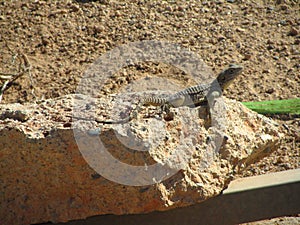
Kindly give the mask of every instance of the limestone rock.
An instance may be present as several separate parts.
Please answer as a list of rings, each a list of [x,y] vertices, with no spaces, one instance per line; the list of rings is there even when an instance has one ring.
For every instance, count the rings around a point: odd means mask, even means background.
[[[23,224],[40,223],[49,221],[58,222],[85,218],[90,216],[104,214],[119,214],[144,213],[156,210],[166,210],[198,203],[219,194],[248,164],[256,162],[276,149],[280,143],[281,135],[276,125],[269,119],[245,108],[241,103],[223,98],[215,103],[216,111],[209,117],[205,105],[195,108],[183,107],[172,109],[167,116],[154,107],[145,107],[137,118],[126,124],[110,125],[101,125],[96,122],[72,119],[72,102],[84,106],[79,112],[88,117],[96,115],[103,120],[110,110],[112,97],[91,100],[73,95],[69,95],[62,98],[47,100],[38,104],[13,105],[0,105],[0,165],[1,169],[0,182],[0,219],[5,224]],[[22,108],[22,120],[5,112],[16,110],[16,106]],[[127,112],[128,104],[123,102],[123,110]],[[117,116],[123,113],[119,111]]]

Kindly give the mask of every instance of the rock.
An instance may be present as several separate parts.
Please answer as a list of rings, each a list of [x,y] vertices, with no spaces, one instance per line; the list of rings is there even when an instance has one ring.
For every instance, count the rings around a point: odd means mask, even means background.
[[[250,53],[245,53],[244,56],[244,60],[249,60],[252,56],[252,54]]]
[[[50,44],[50,42],[49,37],[45,36],[43,36],[42,39],[42,44],[45,46]]]
[[[220,42],[226,39],[226,37],[222,35],[219,35],[217,38],[218,41]]]
[[[105,31],[105,27],[101,25],[95,25],[93,28],[95,33],[100,33],[104,31]]]
[[[274,88],[270,88],[265,91],[266,93],[271,94],[275,92],[275,89]]]
[[[236,31],[239,32],[244,33],[245,31],[245,29],[238,27],[237,26]]]
[[[274,11],[274,7],[272,6],[267,6],[267,12],[270,13],[273,11]]]
[[[292,27],[289,32],[288,35],[292,36],[296,36],[300,33],[299,32],[296,28]]]
[[[172,118],[165,121],[155,107],[145,107],[137,118],[126,124],[112,125],[100,125],[95,122],[74,119],[70,128],[73,100],[81,111],[85,111],[90,118],[95,110],[99,119],[108,114],[109,109],[112,105],[113,96],[99,99],[87,99],[82,96],[69,95],[59,98],[45,101],[38,104],[18,105],[23,111],[35,109],[28,119],[16,120],[9,117],[1,117],[0,126],[0,145],[1,189],[0,202],[1,206],[0,217],[3,224],[32,224],[50,221],[55,222],[65,222],[69,220],[82,219],[93,215],[143,213],[159,210],[165,210],[194,204],[220,194],[230,181],[246,170],[248,165],[256,162],[276,150],[282,137],[276,125],[271,120],[244,107],[241,103],[224,98],[215,101],[215,111],[209,121],[205,106],[194,108],[187,107],[171,108]],[[118,115],[123,108],[124,113],[129,105],[124,99],[116,104]],[[4,115],[8,108],[11,111],[18,110],[13,103],[0,107],[0,114]]]
[[[69,6],[71,10],[71,12],[77,12],[81,10],[79,6],[75,4],[72,4]]]
[[[18,121],[23,122],[27,121],[30,117],[32,109],[25,107],[22,105],[18,103],[14,103],[16,104],[11,104],[9,107],[1,106],[0,120],[4,120],[8,119]]]
[[[280,6],[281,10],[288,10],[289,9],[288,5],[283,4],[283,5]]]
[[[173,11],[172,6],[169,6],[169,5],[165,7],[165,11],[172,12]]]

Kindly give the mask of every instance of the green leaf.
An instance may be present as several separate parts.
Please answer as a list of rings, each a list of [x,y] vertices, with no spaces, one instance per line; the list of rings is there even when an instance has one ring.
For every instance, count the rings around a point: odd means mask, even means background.
[[[243,102],[241,103],[250,109],[257,112],[261,114],[300,114],[300,98],[294,98],[296,99],[278,100],[265,101],[257,102]]]

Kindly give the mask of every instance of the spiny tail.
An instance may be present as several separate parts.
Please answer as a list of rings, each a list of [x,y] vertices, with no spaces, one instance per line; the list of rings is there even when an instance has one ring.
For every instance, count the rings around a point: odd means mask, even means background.
[[[137,114],[140,109],[137,109],[137,108],[133,110],[130,114],[130,115],[122,119],[118,120],[100,120],[96,118],[95,119],[89,118],[79,117],[75,116],[71,117],[74,119],[88,121],[94,121],[98,123],[107,124],[122,124],[126,123],[130,121],[134,118],[135,118]]]
[[[130,114],[126,117],[122,119],[118,120],[106,120],[92,119],[80,117],[73,116],[74,119],[89,121],[94,121],[98,123],[107,124],[123,124],[128,122],[137,117],[138,114],[141,110],[143,105],[150,105],[157,106],[164,105],[167,101],[167,99],[165,98],[151,97],[146,97],[148,98],[144,98],[141,102],[140,101],[136,108],[132,110]]]
[[[100,120],[96,119],[95,121],[98,123],[109,124],[121,124],[126,123],[137,117],[138,114],[141,110],[143,105],[150,105],[157,106],[164,105],[167,101],[167,99],[165,98],[152,97],[148,97],[146,98],[145,98],[141,101],[139,103],[136,108],[131,111],[130,115],[125,118],[118,120]]]
[[[143,105],[148,105],[159,106],[163,105],[167,103],[167,99],[166,98],[152,97],[146,97],[148,98],[144,98],[143,101]]]
[[[139,103],[136,108],[132,110],[128,116],[122,119],[118,120],[100,120],[96,119],[95,121],[98,123],[109,124],[123,124],[128,122],[137,117],[138,114],[141,110],[143,105],[145,104],[144,101],[143,102],[139,102]]]

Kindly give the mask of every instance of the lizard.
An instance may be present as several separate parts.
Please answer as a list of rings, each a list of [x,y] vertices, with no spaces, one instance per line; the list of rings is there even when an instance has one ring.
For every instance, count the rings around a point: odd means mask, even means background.
[[[142,106],[146,105],[161,106],[167,109],[171,107],[178,107],[182,106],[195,105],[207,102],[207,97],[217,94],[214,90],[214,88],[220,88],[222,92],[226,89],[241,72],[244,68],[240,65],[236,64],[230,64],[226,69],[219,73],[216,79],[212,83],[204,84],[200,84],[186,88],[168,97],[149,97],[145,98],[140,101],[135,109],[125,118],[118,120],[102,120],[96,119],[94,120],[86,118],[80,117],[73,117],[73,118],[81,120],[96,121],[97,123],[108,124],[120,124],[128,122],[135,118],[140,110]]]

